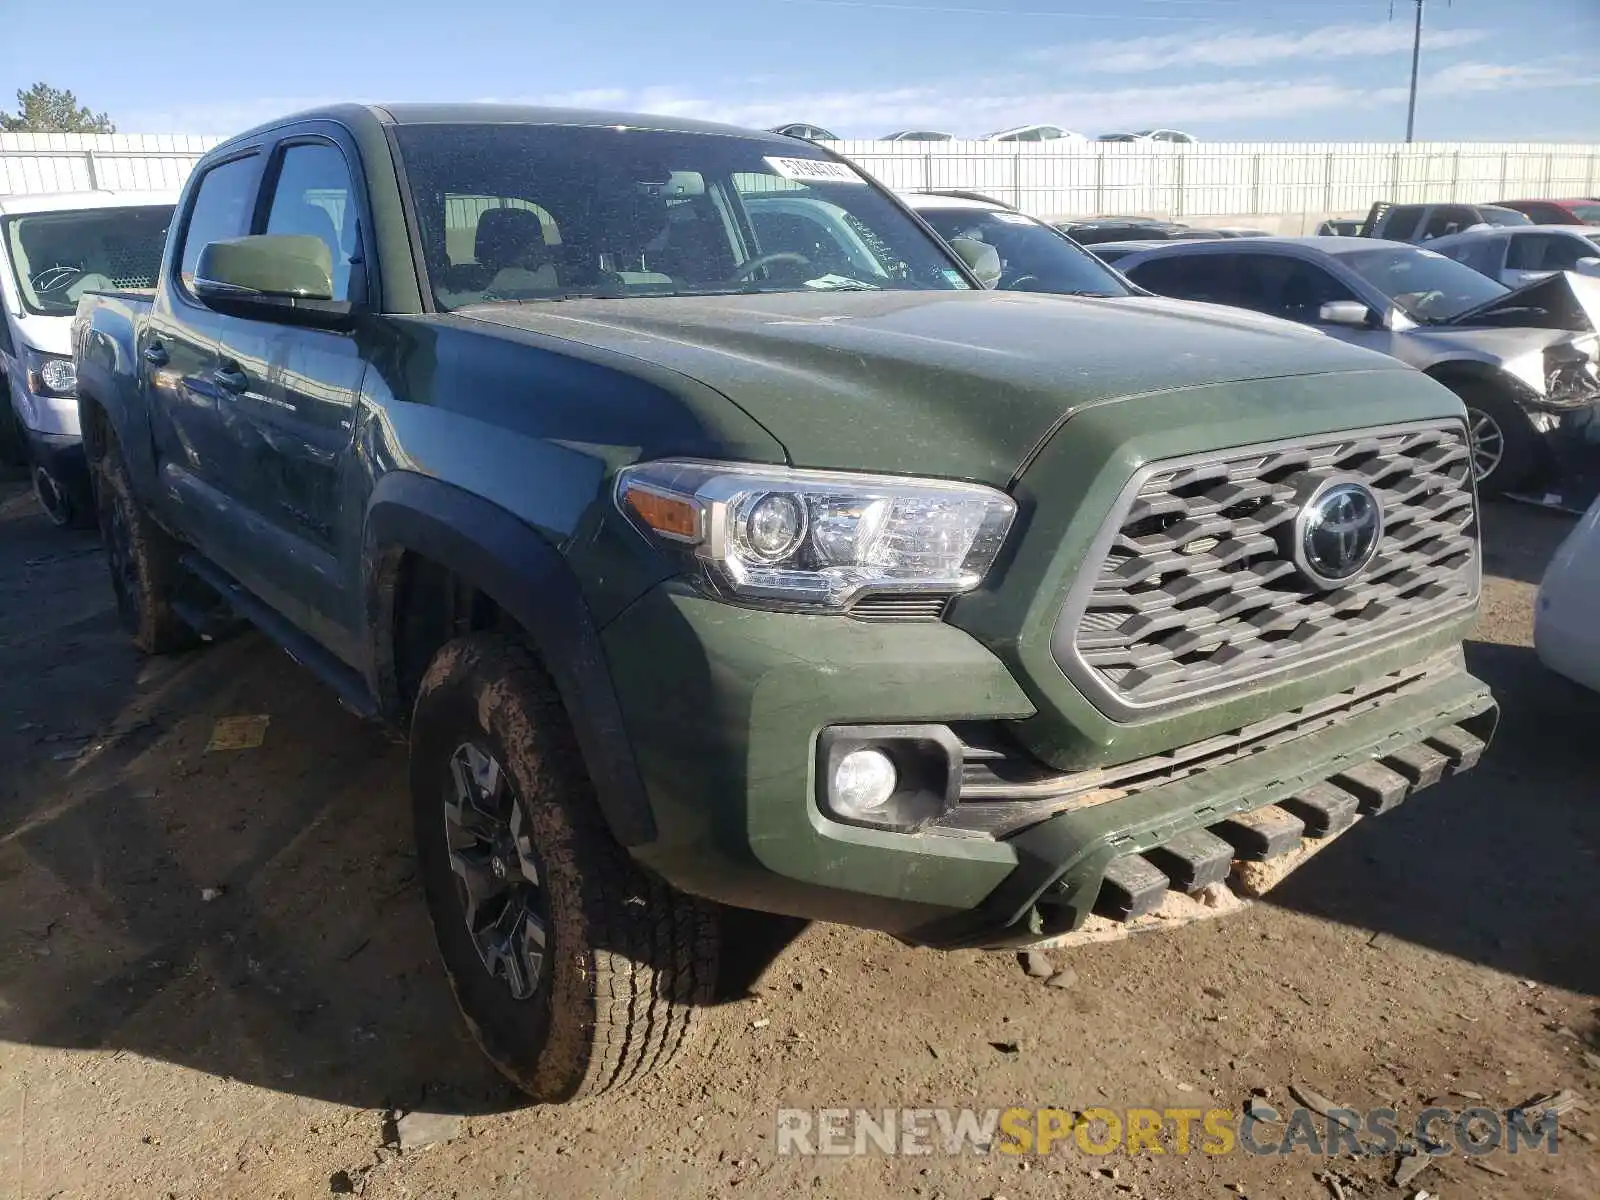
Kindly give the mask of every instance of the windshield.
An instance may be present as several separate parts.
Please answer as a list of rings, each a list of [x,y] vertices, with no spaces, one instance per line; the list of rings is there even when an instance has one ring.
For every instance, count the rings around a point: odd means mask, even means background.
[[[155,287],[172,205],[152,206],[43,212],[6,217],[0,224],[22,302],[29,312],[39,315],[72,316],[82,293],[98,289]]]
[[[1407,247],[1387,247],[1362,250],[1339,255],[1339,261],[1355,271],[1389,298],[1411,318],[1422,323],[1445,321],[1507,293],[1509,289],[1472,268],[1433,251]]]
[[[920,215],[947,241],[964,238],[992,245],[1000,256],[1002,271],[998,287],[1004,289],[1058,293],[1127,296],[1131,291],[1100,262],[1063,235],[1020,213],[978,209],[920,209]]]
[[[1572,215],[1575,221],[1592,224],[1600,224],[1600,203],[1595,204],[1576,204],[1569,206],[1568,210]]]
[[[776,145],[765,139],[606,127],[442,124],[401,126],[396,131],[414,204],[432,292],[441,310],[482,303],[551,300],[585,296],[717,295],[815,290],[969,289],[971,285],[948,253],[863,175],[806,144]]]
[[[1494,226],[1522,226],[1532,224],[1531,219],[1525,214],[1515,210],[1493,207],[1482,207],[1478,211],[1483,223]]]

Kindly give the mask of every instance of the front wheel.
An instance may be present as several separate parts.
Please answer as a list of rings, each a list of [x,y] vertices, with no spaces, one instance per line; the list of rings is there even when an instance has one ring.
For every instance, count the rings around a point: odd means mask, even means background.
[[[1517,490],[1529,482],[1539,464],[1540,442],[1529,418],[1517,404],[1497,392],[1480,385],[1464,385],[1455,389],[1466,406],[1474,478],[1481,495],[1500,495]]]
[[[687,1044],[696,1008],[709,1002],[716,964],[716,926],[710,908],[638,870],[603,820],[568,720],[547,676],[526,647],[507,635],[477,634],[449,643],[438,653],[422,681],[412,718],[410,779],[420,872],[443,963],[470,1031],[494,1065],[539,1101],[563,1101],[599,1094],[654,1070]]]

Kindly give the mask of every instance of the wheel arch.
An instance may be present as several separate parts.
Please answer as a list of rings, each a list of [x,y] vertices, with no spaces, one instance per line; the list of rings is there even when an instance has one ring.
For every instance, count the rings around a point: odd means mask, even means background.
[[[1453,358],[1429,365],[1424,371],[1429,377],[1456,391],[1455,385],[1488,388],[1521,407],[1524,396],[1515,380],[1491,363],[1469,358]]]
[[[548,538],[509,512],[456,486],[410,472],[396,471],[379,480],[367,509],[362,557],[364,600],[370,637],[370,683],[383,716],[399,728],[407,726],[414,689],[432,653],[452,638],[482,629],[507,628],[522,637],[550,675],[570,719],[606,822],[621,845],[636,846],[655,840],[656,830],[594,622],[577,580],[565,558]]]

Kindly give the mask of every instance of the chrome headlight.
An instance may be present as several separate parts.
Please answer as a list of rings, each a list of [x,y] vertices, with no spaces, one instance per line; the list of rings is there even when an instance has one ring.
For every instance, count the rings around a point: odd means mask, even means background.
[[[75,363],[71,357],[49,354],[29,349],[25,358],[27,384],[29,391],[36,395],[46,396],[69,397],[75,395],[76,387]]]
[[[1010,496],[983,485],[902,477],[683,460],[663,460],[625,468],[617,475],[616,504],[635,526],[681,553],[699,582],[714,595],[821,611],[841,611],[862,595],[878,593],[963,593],[978,587],[994,561],[1016,512]]]

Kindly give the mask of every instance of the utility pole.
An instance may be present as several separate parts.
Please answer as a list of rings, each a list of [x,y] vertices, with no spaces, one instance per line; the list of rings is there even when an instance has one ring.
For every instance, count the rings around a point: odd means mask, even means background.
[[[1406,135],[1406,143],[1412,143],[1414,139],[1415,116],[1420,62],[1420,47],[1423,28],[1424,0],[1415,0],[1415,26]]]

